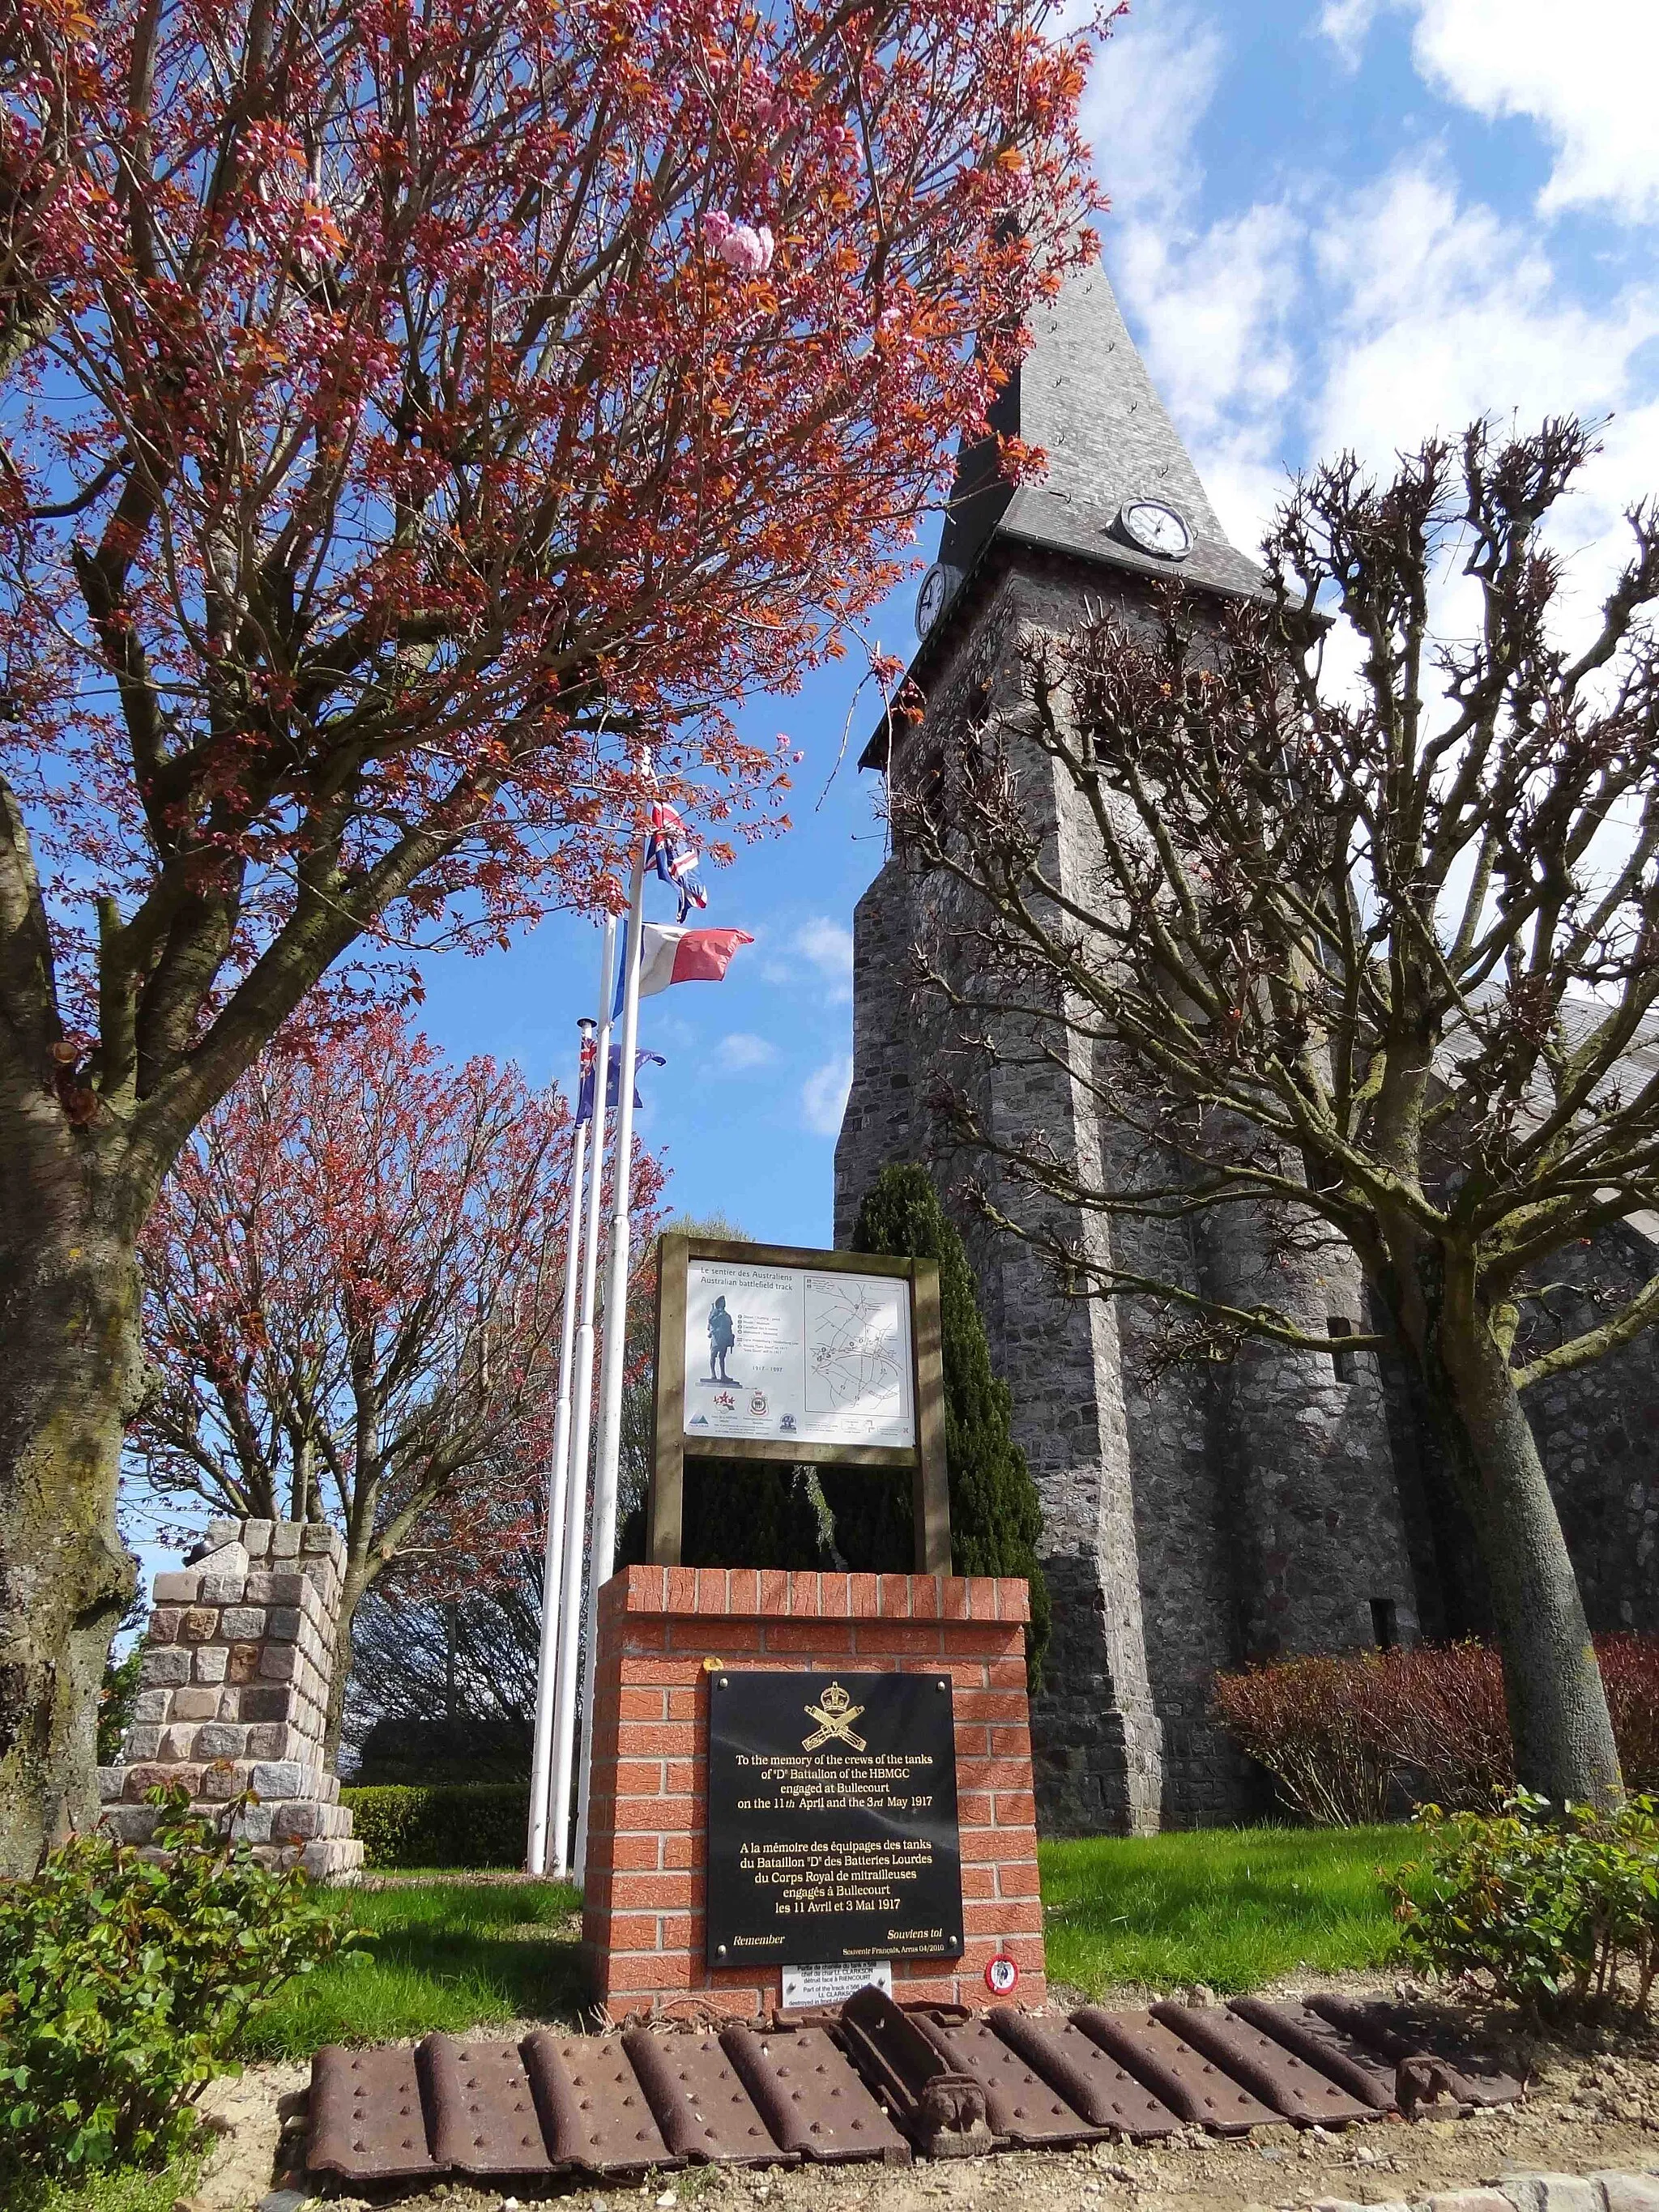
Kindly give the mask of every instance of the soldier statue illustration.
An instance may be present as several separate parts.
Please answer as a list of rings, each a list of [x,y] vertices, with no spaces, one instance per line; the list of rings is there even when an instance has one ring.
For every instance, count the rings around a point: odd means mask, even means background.
[[[729,1382],[726,1364],[727,1355],[733,1346],[735,1340],[734,1326],[723,1295],[717,1297],[709,1313],[708,1329],[710,1344],[710,1382]]]

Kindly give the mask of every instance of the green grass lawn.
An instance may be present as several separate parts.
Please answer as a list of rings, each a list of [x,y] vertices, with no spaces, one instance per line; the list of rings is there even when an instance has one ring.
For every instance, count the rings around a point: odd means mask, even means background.
[[[156,2171],[125,2167],[72,2182],[52,2183],[25,2177],[17,2179],[5,2200],[6,2212],[169,2212],[175,2201],[190,2191],[200,2172],[200,2156],[190,2154]]]
[[[1304,1966],[1327,1972],[1381,1966],[1395,1954],[1395,1930],[1376,1869],[1396,1867],[1413,1854],[1413,1832],[1405,1826],[1336,1830],[1208,1830],[1153,1837],[1070,1839],[1040,1845],[1048,1977],[1097,1995],[1128,1982],[1167,1990],[1200,1982],[1224,1994],[1246,1991]]]
[[[1224,1993],[1251,1989],[1304,1965],[1323,1972],[1382,1966],[1394,1953],[1394,1926],[1375,1869],[1399,1864],[1411,1852],[1411,1830],[1390,1827],[1340,1831],[1261,1829],[1056,1841],[1040,1847],[1050,1978],[1097,1995],[1128,1982],[1168,1990],[1201,1981]],[[576,1970],[574,1891],[554,1883],[482,1886],[434,1872],[400,1877],[398,1887],[342,1894],[339,1909],[376,1934],[373,1948],[297,1981],[252,2026],[248,2055],[304,2058],[325,2041],[366,2042],[536,2018],[575,2019],[582,1996]]]
[[[323,2043],[389,2040],[441,2029],[455,2032],[526,2018],[574,2017],[580,2000],[572,1916],[579,1900],[570,1887],[553,1882],[483,1887],[434,1875],[386,1890],[341,1893],[342,1912],[375,1934],[374,1945],[290,1984],[278,2000],[252,2023],[245,2045],[249,2056],[306,2058]]]

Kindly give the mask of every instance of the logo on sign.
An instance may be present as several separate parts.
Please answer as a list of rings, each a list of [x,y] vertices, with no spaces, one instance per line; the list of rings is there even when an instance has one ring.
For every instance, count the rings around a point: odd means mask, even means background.
[[[786,1413],[780,1417],[780,1429],[786,1433],[793,1433],[798,1429],[797,1419],[793,1413]]]
[[[749,1403],[749,1411],[752,1416],[763,1416],[767,1409],[767,1400],[764,1393],[757,1389],[751,1392]]]
[[[804,1709],[810,1718],[820,1724],[814,1732],[803,1740],[803,1750],[812,1751],[831,1741],[844,1743],[857,1752],[866,1749],[866,1741],[853,1732],[852,1724],[866,1709],[853,1703],[849,1694],[842,1685],[833,1681],[821,1692],[818,1704],[807,1704]]]
[[[714,1401],[717,1407],[728,1412],[735,1410],[736,1401],[734,1395],[728,1391],[723,1391],[717,1394]]]
[[[992,1993],[1000,1996],[1006,1996],[1013,1992],[1018,1979],[1018,1963],[1011,1956],[1004,1954],[994,1956],[988,1963],[983,1973],[986,1984]]]

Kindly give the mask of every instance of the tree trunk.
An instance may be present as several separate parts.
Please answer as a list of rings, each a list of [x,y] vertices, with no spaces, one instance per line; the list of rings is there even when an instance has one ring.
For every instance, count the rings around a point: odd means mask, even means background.
[[[1436,1332],[1430,1398],[1475,1529],[1490,1588],[1519,1782],[1556,1803],[1616,1802],[1624,1790],[1608,1707],[1575,1572],[1538,1449],[1505,1356],[1483,1310],[1448,1307]]]
[[[136,1242],[143,1204],[125,1177],[103,1176],[94,1136],[73,1129],[49,1097],[16,1116],[3,1158],[8,1199],[0,1222],[0,1874],[28,1874],[43,1850],[96,1820],[95,1746],[98,1692],[111,1638],[137,1579],[117,1531],[116,1498],[124,1425],[137,1408],[143,1375]]]
[[[335,1628],[332,1669],[330,1680],[325,1741],[325,1761],[330,1771],[337,1771],[346,1695],[353,1662],[355,1615],[378,1570],[372,1558],[355,1559],[348,1553]]]

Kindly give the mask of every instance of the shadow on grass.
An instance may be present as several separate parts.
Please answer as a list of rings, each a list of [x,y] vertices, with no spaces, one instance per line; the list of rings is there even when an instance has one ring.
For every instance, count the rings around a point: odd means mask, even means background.
[[[1328,1973],[1381,1967],[1395,1956],[1398,1938],[1378,1868],[1395,1868],[1412,1854],[1413,1832],[1401,1826],[1336,1830],[1211,1830],[1141,1838],[1100,1838],[1048,1842],[1040,1850],[1049,1977],[1097,1995],[1128,1983],[1168,1990],[1200,1982],[1224,1994],[1247,1990],[1304,1967]]]
[[[343,1894],[342,1916],[372,1932],[372,1947],[292,1982],[276,2002],[251,2024],[242,2046],[249,2057],[307,2058],[324,2042],[386,2042],[441,2029],[453,2033],[521,2020],[575,2021],[580,2007],[573,1889],[552,1882],[487,1887],[437,1880],[384,1891]]]

